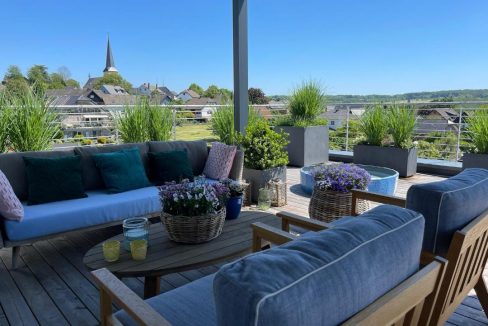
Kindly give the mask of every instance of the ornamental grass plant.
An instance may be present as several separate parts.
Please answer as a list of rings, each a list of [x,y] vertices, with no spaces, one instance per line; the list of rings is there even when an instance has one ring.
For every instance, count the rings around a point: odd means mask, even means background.
[[[220,141],[228,145],[235,145],[237,142],[237,133],[235,129],[234,122],[234,107],[230,105],[216,109],[212,115],[211,124],[212,133],[219,137]],[[248,125],[252,125],[256,120],[263,119],[255,109],[251,105],[249,108]]]
[[[375,104],[375,105],[367,107],[365,111],[361,117],[359,124],[359,130],[364,134],[365,138],[366,145],[381,146],[387,135],[389,129],[388,125],[388,121],[387,112],[382,104]]]
[[[467,119],[467,125],[466,129],[468,136],[472,142],[474,147],[474,152],[481,154],[488,154],[488,109],[480,109],[475,111],[473,115]]]
[[[394,104],[388,109],[387,118],[389,132],[392,136],[393,142],[394,147],[408,149],[413,147],[413,140],[412,140],[416,122],[416,117],[415,110],[408,106],[404,105]]]

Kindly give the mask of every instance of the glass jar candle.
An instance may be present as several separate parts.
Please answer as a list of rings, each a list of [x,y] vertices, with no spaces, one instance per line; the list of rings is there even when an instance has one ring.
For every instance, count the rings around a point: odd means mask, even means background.
[[[130,251],[130,242],[136,240],[146,240],[147,244],[149,244],[149,222],[147,218],[143,217],[133,217],[135,218],[130,218],[123,221],[124,242],[123,246],[125,250]]]
[[[259,189],[258,202],[258,208],[261,210],[265,211],[271,208],[271,198],[269,189],[265,188],[261,188]]]

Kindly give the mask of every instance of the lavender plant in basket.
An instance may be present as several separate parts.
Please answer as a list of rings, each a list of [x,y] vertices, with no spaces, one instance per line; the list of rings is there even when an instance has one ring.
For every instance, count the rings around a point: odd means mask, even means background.
[[[353,164],[333,164],[329,165],[321,165],[314,168],[311,173],[315,181],[315,186],[321,190],[329,190],[344,193],[348,193],[353,189],[366,190],[371,180],[370,174],[365,170]]]

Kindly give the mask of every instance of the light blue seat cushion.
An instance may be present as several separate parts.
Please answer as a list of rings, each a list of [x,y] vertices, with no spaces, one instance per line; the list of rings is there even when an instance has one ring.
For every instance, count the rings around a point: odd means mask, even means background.
[[[482,169],[467,169],[455,176],[443,181],[431,183],[413,185],[409,190],[407,194],[407,202],[406,207],[412,210],[419,212],[425,216],[425,232],[423,245],[423,249],[438,255],[446,256],[453,235],[456,231],[461,229],[483,212],[488,209],[488,170]]]
[[[214,274],[213,274],[152,298],[148,299],[147,303],[155,309],[160,314],[174,326],[204,326],[217,325],[216,320],[215,306],[213,296],[213,286]],[[136,325],[132,318],[124,311],[118,311],[116,315],[123,325]]]
[[[20,222],[9,220],[5,220],[4,224],[6,233],[9,240],[14,241],[23,240],[92,226],[122,220],[131,217],[144,215],[159,212],[161,207],[158,188],[154,187],[148,187],[121,193],[113,194],[108,194],[105,190],[93,191],[87,192],[88,198],[61,201],[29,206],[24,204],[24,219]]]
[[[281,325],[336,325],[346,320],[370,304],[414,273],[418,270],[424,224],[424,219],[421,214],[402,208],[385,205],[375,208],[358,218],[339,226],[297,239],[284,245],[256,254],[250,255],[240,260],[223,266],[215,276],[214,287],[214,294],[217,311],[217,320],[219,325]]]

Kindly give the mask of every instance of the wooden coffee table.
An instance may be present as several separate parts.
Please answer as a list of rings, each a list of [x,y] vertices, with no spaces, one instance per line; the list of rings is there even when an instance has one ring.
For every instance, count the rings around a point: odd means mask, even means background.
[[[94,270],[105,267],[118,277],[145,277],[144,292],[145,299],[159,294],[160,284],[160,277],[167,274],[195,269],[238,257],[251,251],[252,241],[252,232],[251,223],[262,222],[271,226],[280,227],[280,219],[273,214],[257,211],[243,211],[238,219],[226,221],[221,236],[209,242],[201,244],[180,244],[170,240],[162,223],[151,224],[149,246],[146,259],[142,261],[135,261],[131,259],[131,254],[121,248],[120,259],[116,262],[110,263],[105,261],[103,256],[102,243],[96,245],[87,252],[83,260],[86,267],[90,270]],[[123,241],[124,236],[121,234],[109,239]]]

